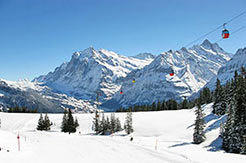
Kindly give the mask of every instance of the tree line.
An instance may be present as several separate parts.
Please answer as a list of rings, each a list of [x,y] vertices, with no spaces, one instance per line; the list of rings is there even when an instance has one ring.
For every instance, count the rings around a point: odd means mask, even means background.
[[[213,92],[211,92],[209,88],[205,87],[200,92],[200,96],[196,99],[191,100],[187,100],[186,98],[181,102],[179,103],[175,100],[174,99],[170,99],[166,101],[165,100],[161,102],[160,101],[156,102],[153,102],[153,103],[149,105],[147,104],[141,105],[137,105],[131,106],[127,108],[122,107],[119,109],[115,111],[118,112],[129,112],[129,111],[133,112],[144,111],[157,111],[170,110],[189,109],[190,109],[196,106],[198,100],[201,105],[211,103],[213,100]]]
[[[215,93],[215,99],[213,107],[213,113],[220,116],[222,115],[226,115],[227,119],[225,123],[221,125],[221,136],[223,141],[222,143],[222,147],[226,152],[246,154],[246,73],[244,68],[242,66],[240,75],[236,70],[232,79],[222,86],[220,80],[217,79]]]
[[[8,108],[8,112],[11,113],[37,113],[37,110],[36,109],[32,110],[31,110],[26,107],[15,106],[15,107]]]

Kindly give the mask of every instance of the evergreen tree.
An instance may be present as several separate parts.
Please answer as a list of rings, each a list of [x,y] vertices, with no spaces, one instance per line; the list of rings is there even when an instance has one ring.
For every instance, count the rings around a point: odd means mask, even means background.
[[[159,111],[161,110],[161,105],[160,101],[158,101],[157,105],[157,109],[156,107],[157,111]]]
[[[156,104],[157,103],[153,102],[151,107],[151,111],[156,111]]]
[[[127,112],[127,114],[125,122],[124,128],[127,134],[129,134],[133,132],[134,130],[133,131],[132,120],[132,112]]]
[[[122,130],[121,123],[119,119],[120,118],[116,118],[116,132],[121,131]]]
[[[221,93],[223,93],[223,88],[220,83],[220,81],[221,80],[217,79],[215,92],[214,93],[214,100],[213,109],[213,113],[217,115],[224,115],[226,111],[226,109],[222,104],[221,106],[224,96],[225,98],[225,95]]]
[[[244,135],[243,136],[243,141],[240,151],[240,153],[246,155],[246,134]]]
[[[204,116],[203,110],[202,110],[199,102],[197,105],[197,108],[195,112],[196,116],[195,125],[193,137],[193,141],[195,144],[199,144],[206,140],[204,129],[205,125]]]
[[[100,131],[100,118],[98,110],[96,110],[95,115],[95,117],[93,119],[93,128],[97,135]]]
[[[73,117],[72,114],[72,112],[70,108],[67,113],[65,110],[62,123],[62,127],[60,128],[62,128],[62,132],[66,132],[64,133],[68,132],[69,134],[72,133],[76,132],[76,128],[79,126],[78,121],[76,122]]]
[[[62,121],[61,130],[63,132],[67,132],[68,130],[68,123],[67,125],[68,119],[67,112],[68,111],[64,110],[64,113]]]
[[[106,128],[105,126],[106,130],[105,134],[113,133],[112,132],[113,128],[112,130],[111,127],[110,121],[108,115],[106,118],[106,123],[105,124]]]
[[[76,130],[74,118],[73,118],[71,109],[68,110],[68,115],[67,124],[68,130],[67,131],[69,134],[72,133],[76,132]]]
[[[44,130],[46,131],[50,130],[50,128],[52,125],[51,121],[50,121],[48,116],[46,112],[44,119],[43,124],[44,122]]]
[[[212,101],[212,96],[209,88],[205,87],[206,88],[203,88],[202,94],[204,103],[208,104],[212,102],[213,100]]]
[[[182,103],[181,105],[181,109],[188,109],[188,102],[186,98],[185,98]]]
[[[110,125],[111,133],[112,133],[116,132],[117,128],[116,119],[115,118],[115,114],[113,113],[111,113],[110,121]]]
[[[41,130],[40,131],[44,130],[44,120],[42,114],[40,114],[40,119],[39,117],[38,123],[37,130]]]
[[[102,116],[102,120],[100,122],[100,133],[103,135],[105,135],[107,130],[107,126],[104,114],[103,112]]]
[[[221,135],[223,140],[222,143],[222,147],[226,152],[230,151],[230,144],[232,141],[231,142],[232,131],[234,127],[234,123],[235,119],[234,117],[235,105],[235,100],[232,99],[229,104],[228,107],[227,120],[222,131],[223,131]]]

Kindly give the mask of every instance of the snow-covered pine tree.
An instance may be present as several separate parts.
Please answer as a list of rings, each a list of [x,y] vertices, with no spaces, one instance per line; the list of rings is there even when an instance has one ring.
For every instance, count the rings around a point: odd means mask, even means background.
[[[124,128],[127,134],[129,134],[133,132],[134,130],[133,131],[132,120],[132,112],[127,112],[127,114],[125,122]]]
[[[111,131],[111,126],[110,121],[108,115],[106,118],[106,124],[105,122],[106,128],[105,126],[106,130],[105,134],[107,134],[111,133],[112,129]]]
[[[103,112],[102,115],[102,120],[100,122],[100,131],[99,132],[103,135],[105,135],[107,130],[107,127],[105,117]]]
[[[42,114],[40,114],[40,119],[39,117],[37,128],[36,129],[41,131],[44,130],[44,120]]]
[[[116,118],[116,132],[121,131],[122,130],[121,123],[119,119],[120,118]]]
[[[110,120],[110,125],[111,133],[117,132],[116,131],[117,126],[115,125],[117,125],[116,122],[115,114],[113,113],[111,113]]]
[[[197,108],[195,112],[196,116],[195,125],[193,137],[193,143],[195,144],[199,144],[206,140],[204,129],[205,127],[204,115],[203,111],[200,105],[200,103],[198,103],[197,106]]]
[[[232,99],[230,99],[227,110],[228,110],[227,113],[227,118],[226,122],[224,126],[223,132],[221,136],[222,136],[222,147],[225,151],[229,152],[230,150],[230,143],[232,142],[231,138],[234,126],[234,122],[235,120],[234,116],[235,108],[235,103],[234,96],[232,96]]]
[[[225,99],[225,95],[223,95],[223,88],[220,83],[220,81],[221,80],[217,79],[216,84],[216,88],[214,94],[214,99],[213,110],[212,112],[217,115],[224,115],[226,110],[225,109],[224,107],[221,107],[222,101],[224,97]]]
[[[230,144],[232,148],[231,149],[230,148],[231,152],[240,153],[241,151],[242,146],[243,142],[243,135],[245,135],[246,133],[246,84],[245,73],[245,69],[243,68],[241,69],[241,73],[242,74],[238,75],[237,81],[237,85],[235,93],[235,99],[236,103],[235,112],[235,126],[232,139],[233,139],[233,143],[231,144]]]
[[[46,112],[44,119],[44,123],[43,121],[44,125],[44,130],[46,131],[50,130],[51,125],[52,127],[52,122],[50,121],[48,116]]]

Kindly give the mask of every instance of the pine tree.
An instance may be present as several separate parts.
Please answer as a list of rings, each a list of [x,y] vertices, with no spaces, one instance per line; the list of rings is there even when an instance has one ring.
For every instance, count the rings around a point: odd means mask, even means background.
[[[132,112],[127,112],[127,114],[125,122],[124,128],[127,134],[129,134],[133,132],[134,130],[133,131],[132,120]]]
[[[204,87],[202,92],[203,96],[203,99],[204,103],[208,104],[212,102],[212,96],[209,88],[205,87],[205,89]]]
[[[76,128],[79,126],[78,121],[74,120],[74,118],[73,118],[71,109],[69,109],[68,112],[66,110],[64,113],[62,124],[62,132],[66,132],[64,133],[68,132],[69,134],[72,133],[76,132]]]
[[[193,139],[194,144],[199,144],[206,140],[204,129],[205,125],[204,116],[203,110],[202,110],[199,102],[197,105],[197,108],[195,112],[196,114],[195,126],[194,130]]]
[[[42,114],[40,114],[40,119],[39,117],[38,123],[37,130],[41,130],[40,131],[44,130],[44,120]]]
[[[213,113],[217,115],[224,115],[226,111],[226,109],[222,104],[221,106],[223,99],[224,97],[225,99],[225,94],[223,94],[223,88],[220,83],[220,81],[221,80],[217,79],[215,92],[214,93],[214,100],[213,109]]]
[[[243,134],[243,140],[242,145],[240,151],[240,153],[246,155],[246,132],[244,136]]]
[[[151,111],[156,111],[156,103],[154,101],[151,106]]]
[[[68,130],[68,123],[67,125],[68,119],[67,112],[65,109],[62,121],[61,130],[63,132],[67,132]]]
[[[160,101],[158,101],[157,105],[157,109],[156,107],[157,111],[159,111],[161,110],[161,105]]]
[[[227,120],[224,126],[224,128],[222,134],[222,139],[223,139],[222,143],[222,147],[226,152],[230,151],[230,143],[232,142],[231,140],[232,132],[233,132],[235,117],[234,119],[235,104],[235,100],[233,99],[231,99],[228,106]]]
[[[96,134],[100,133],[100,118],[98,110],[96,110],[95,115],[95,117],[93,119],[93,128],[96,133]]]
[[[111,113],[110,121],[110,125],[111,133],[112,133],[116,132],[117,127],[116,124],[117,126],[116,122],[115,115],[114,113]]]
[[[106,118],[106,123],[105,124],[106,128],[105,126],[106,130],[105,134],[107,134],[111,133],[112,130],[111,127],[110,121],[108,115]]]
[[[122,130],[121,123],[119,119],[120,118],[116,118],[116,132],[121,131]]]
[[[68,112],[68,117],[67,124],[68,130],[67,131],[69,134],[72,133],[76,132],[76,130],[74,118],[73,118],[71,109],[69,109]]]
[[[100,133],[103,135],[105,135],[107,130],[107,126],[104,114],[103,112],[102,116],[102,120],[100,122]]]
[[[188,109],[188,102],[186,98],[185,98],[182,103],[181,105],[181,109]]]
[[[48,116],[46,112],[44,119],[43,124],[44,122],[44,130],[46,131],[50,130],[50,128],[52,125],[51,121],[50,121]]]

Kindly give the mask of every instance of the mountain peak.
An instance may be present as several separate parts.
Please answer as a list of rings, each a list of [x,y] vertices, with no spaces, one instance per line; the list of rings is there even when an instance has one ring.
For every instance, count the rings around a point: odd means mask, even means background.
[[[91,46],[92,47],[89,47],[83,50],[84,51],[79,51],[78,53],[78,51],[73,53],[73,54],[72,58],[76,59],[80,57],[81,56],[90,56],[94,54],[96,50]]]
[[[207,39],[205,39],[201,45],[201,46],[208,47],[209,46],[210,48],[213,44]]]
[[[239,56],[243,54],[246,54],[246,48],[241,48],[243,49],[238,49],[235,55],[235,56]]]

